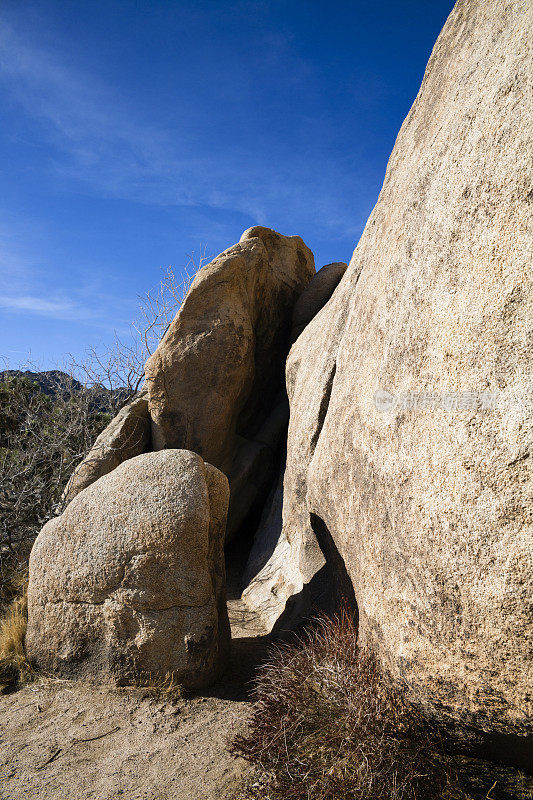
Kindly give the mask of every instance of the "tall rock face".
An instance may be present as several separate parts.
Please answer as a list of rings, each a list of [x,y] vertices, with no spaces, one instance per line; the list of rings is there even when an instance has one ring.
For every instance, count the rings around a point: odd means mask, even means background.
[[[531,732],[532,588],[533,561],[531,452],[533,408],[530,372],[532,347],[531,214],[531,38],[533,6],[520,0],[459,0],[433,49],[419,94],[402,127],[389,162],[382,191],[344,277],[332,297],[295,342],[286,365],[290,413],[283,507],[283,530],[275,553],[246,592],[251,606],[266,608],[271,620],[282,613],[288,595],[296,598],[329,558],[317,536],[317,523],[331,538],[350,575],[359,608],[361,640],[371,642],[390,669],[420,703],[451,720],[463,720],[491,733],[516,734]]]

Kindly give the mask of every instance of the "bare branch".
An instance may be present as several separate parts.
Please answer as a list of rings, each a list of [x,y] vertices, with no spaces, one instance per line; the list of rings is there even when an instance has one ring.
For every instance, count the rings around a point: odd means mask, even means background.
[[[131,326],[131,337],[123,339],[116,334],[111,345],[103,350],[90,347],[81,361],[70,356],[64,370],[43,372],[34,365],[27,365],[28,373],[10,370],[6,360],[4,370],[0,371],[0,605],[8,599],[9,575],[17,562],[25,562],[34,538],[44,523],[61,510],[60,503],[63,490],[76,466],[87,454],[97,436],[127,401],[138,392],[144,379],[144,364],[168,329],[187,293],[195,274],[208,261],[203,247],[197,260],[191,254],[182,279],[178,280],[172,266],[165,269],[157,287],[139,298],[139,319]],[[46,376],[46,386],[41,386],[33,379]]]

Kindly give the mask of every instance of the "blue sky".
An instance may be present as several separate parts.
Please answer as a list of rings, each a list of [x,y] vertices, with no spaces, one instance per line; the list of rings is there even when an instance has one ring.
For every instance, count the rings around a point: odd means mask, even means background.
[[[386,164],[400,126],[416,95],[433,43],[454,3],[447,0],[383,0],[379,3],[330,1],[198,2],[131,0],[3,1],[0,10],[0,353],[13,368],[31,359],[44,369],[61,365],[64,354],[109,343],[115,330],[124,335],[137,313],[139,295],[157,284],[162,268],[172,264],[177,272],[203,244],[212,256],[237,241],[243,230],[257,223],[270,226],[285,234],[300,234],[314,252],[317,268],[330,261],[349,260],[381,187]]]

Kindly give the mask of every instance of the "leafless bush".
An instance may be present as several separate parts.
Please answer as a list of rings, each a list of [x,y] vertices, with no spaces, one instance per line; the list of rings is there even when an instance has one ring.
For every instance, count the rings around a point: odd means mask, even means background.
[[[73,470],[88,452],[98,435],[116,413],[138,390],[142,381],[144,364],[168,328],[187,292],[195,272],[207,261],[203,250],[197,263],[192,256],[185,270],[185,279],[178,281],[172,268],[167,268],[157,288],[140,298],[140,318],[132,327],[131,341],[123,341],[117,335],[112,345],[103,351],[91,348],[81,362],[71,357],[66,370],[41,373],[35,368],[30,372],[6,370],[0,373],[0,611],[16,594],[19,577],[25,573],[29,551],[36,535],[44,523],[59,511],[62,492]]]
[[[196,272],[208,261],[204,247],[197,258],[192,254],[183,270],[184,277],[179,279],[171,266],[165,269],[158,285],[139,297],[139,315],[137,320],[132,323],[130,336],[125,338],[115,334],[112,344],[102,350],[94,347],[88,348],[84,359],[70,358],[69,372],[78,376],[85,385],[99,385],[109,390],[123,389],[123,403],[138,391],[143,380],[145,362],[154,351],[174,318],[186,295]]]
[[[169,267],[164,271],[163,276],[156,288],[140,297],[140,313],[138,321],[132,324],[143,349],[143,363],[154,351],[162,337],[164,336],[183,301],[197,272],[209,260],[203,247],[198,258],[192,253],[187,264],[183,269],[185,276],[182,280],[178,282],[173,268]]]
[[[385,676],[371,652],[358,646],[356,630],[349,613],[343,612],[331,620],[324,619],[298,644],[284,645],[277,649],[273,658],[261,671],[256,687],[256,700],[251,724],[247,733],[237,736],[232,751],[258,765],[262,773],[260,784],[250,795],[265,800],[427,800],[440,797],[446,778],[434,755],[435,741],[431,742],[428,725],[416,710],[405,703],[400,693]]]

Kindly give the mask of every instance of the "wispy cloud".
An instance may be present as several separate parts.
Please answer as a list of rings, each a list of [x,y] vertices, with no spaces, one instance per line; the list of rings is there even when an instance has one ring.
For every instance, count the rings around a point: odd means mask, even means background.
[[[16,240],[18,236],[14,235],[14,230],[5,224],[0,224],[0,293],[8,291],[23,291],[26,283],[34,273],[34,260],[30,254],[24,250]]]
[[[181,130],[139,121],[135,108],[95,76],[66,65],[56,53],[30,43],[4,23],[0,32],[0,75],[11,94],[30,116],[38,119],[41,127],[55,147],[54,171],[68,180],[85,183],[109,196],[163,205],[207,206],[241,212],[260,222],[268,224],[274,213],[283,213],[295,226],[312,221],[319,228],[346,235],[357,230],[346,199],[354,191],[354,172],[342,160],[329,158],[327,150],[327,122],[322,120],[315,136],[311,132],[318,121],[301,119],[302,136],[308,135],[312,152],[302,143],[301,149],[291,148],[266,131],[264,142],[242,141],[222,154],[214,152],[183,124]],[[276,68],[282,70],[285,63],[287,75],[301,74],[303,81],[309,77],[307,65],[303,62],[296,70],[294,56],[290,51],[290,42],[282,41],[267,51],[277,53]],[[244,110],[235,124],[247,125]]]
[[[48,300],[41,298],[27,295],[17,296],[0,295],[0,308],[16,311],[24,311],[62,319],[66,317],[72,317],[73,313],[80,313],[71,302]]]

